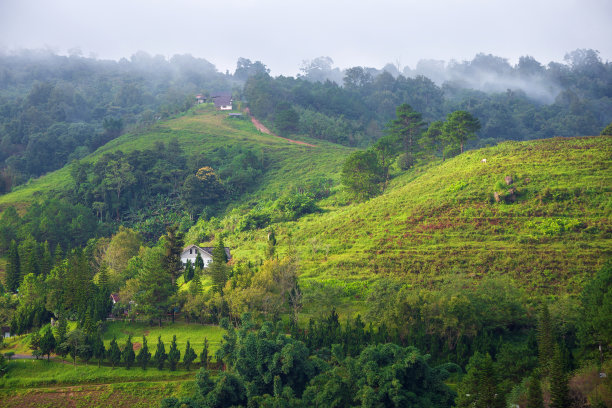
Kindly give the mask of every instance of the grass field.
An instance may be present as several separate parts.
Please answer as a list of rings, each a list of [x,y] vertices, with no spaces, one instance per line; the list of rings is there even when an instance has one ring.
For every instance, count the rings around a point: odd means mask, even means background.
[[[200,364],[199,354],[202,350],[204,339],[208,339],[210,352],[213,357],[219,346],[224,330],[217,326],[181,323],[166,323],[161,327],[147,325],[142,323],[110,322],[103,336],[104,342],[107,348],[112,338],[116,336],[118,344],[122,347],[129,334],[133,336],[134,349],[139,349],[143,333],[147,336],[150,352],[155,353],[158,335],[163,339],[167,353],[174,334],[177,336],[177,344],[182,357],[188,339],[198,356],[189,372],[180,365],[176,371],[170,371],[167,367],[160,371],[151,363],[146,371],[137,366],[127,369],[123,367],[112,368],[106,363],[99,368],[93,359],[87,365],[79,359],[74,367],[68,355],[65,362],[55,355],[50,362],[42,360],[10,360],[7,374],[0,379],[0,407],[62,407],[66,406],[89,407],[144,407],[157,406],[162,399],[170,396],[191,395],[195,388],[194,379]],[[28,335],[14,337],[6,342],[6,347],[2,352],[12,351],[17,354],[30,354]]]
[[[202,350],[205,338],[207,339],[209,346],[210,353],[214,354],[218,348],[225,330],[217,326],[210,325],[190,324],[182,322],[169,323],[165,322],[161,328],[157,326],[150,326],[143,323],[117,322],[108,323],[108,327],[104,333],[103,340],[107,348],[114,335],[121,348],[129,335],[132,335],[132,341],[137,349],[139,348],[142,341],[142,336],[146,335],[149,348],[153,354],[154,352],[160,335],[167,352],[174,335],[177,337],[177,345],[182,355],[188,340],[198,355]]]
[[[364,295],[370,282],[383,276],[399,278],[406,284],[429,288],[440,285],[457,275],[473,278],[475,283],[483,276],[505,275],[511,277],[517,285],[537,293],[578,292],[586,278],[595,272],[612,253],[612,139],[608,137],[559,138],[526,142],[507,142],[494,147],[468,152],[444,162],[432,163],[396,175],[385,193],[364,203],[344,203],[340,193],[322,202],[324,212],[307,216],[295,221],[276,225],[277,248],[280,254],[296,249],[300,257],[303,284],[307,287],[310,282],[342,286],[345,296]],[[267,231],[260,230],[241,233],[235,230],[230,240],[236,259],[261,259],[267,244]],[[504,202],[511,188],[515,189],[514,198]],[[505,176],[512,176],[512,185],[506,185]],[[493,198],[496,192],[502,196],[499,203]]]

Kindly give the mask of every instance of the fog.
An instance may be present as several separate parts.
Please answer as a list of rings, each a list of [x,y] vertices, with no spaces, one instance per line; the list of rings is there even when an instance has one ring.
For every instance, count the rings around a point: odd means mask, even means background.
[[[612,26],[609,21],[612,16],[612,2],[605,0],[516,0],[512,2],[492,0],[373,1],[317,0],[307,1],[267,0],[178,0],[170,2],[157,0],[53,0],[1,0],[0,5],[0,44],[4,49],[31,48],[49,48],[59,53],[79,49],[85,56],[94,55],[100,58],[120,59],[141,51],[166,57],[187,53],[212,61],[220,71],[234,70],[237,58],[242,57],[265,62],[273,74],[296,75],[302,61],[324,55],[330,55],[339,67],[362,66],[382,66],[390,61],[414,68],[420,59],[465,61],[480,53],[499,55],[516,64],[521,55],[531,55],[540,61],[561,61],[568,50],[587,48],[599,50],[604,61],[612,56]]]
[[[532,56],[544,65],[551,61],[562,62],[567,52],[579,48],[597,49],[603,62],[612,58],[612,2],[605,0],[516,0],[512,2],[491,0],[449,0],[413,1],[387,0],[351,2],[347,1],[227,0],[215,2],[208,0],[179,0],[171,2],[156,0],[54,0],[1,0],[0,5],[0,51],[11,52],[21,49],[44,49],[63,55],[79,55],[119,60],[143,51],[158,58],[170,59],[174,55],[188,54],[211,61],[220,72],[234,72],[239,56],[265,63],[273,75],[298,75],[305,64],[327,55],[333,63],[332,80],[341,81],[343,69],[354,66],[396,67],[397,72],[409,76],[424,74],[440,84],[447,81],[487,91],[502,91],[508,88],[528,89],[532,95],[547,100],[554,96],[556,89],[532,74],[529,78],[505,72],[493,72],[468,62],[479,54],[500,56],[509,67],[517,65],[521,56]]]

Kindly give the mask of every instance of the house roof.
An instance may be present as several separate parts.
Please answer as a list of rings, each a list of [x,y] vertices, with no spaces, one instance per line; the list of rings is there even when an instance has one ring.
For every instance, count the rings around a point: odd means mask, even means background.
[[[218,108],[222,106],[226,106],[231,105],[232,101],[232,97],[231,93],[221,93],[213,96],[212,95],[213,102],[216,108]]]
[[[118,294],[117,293],[114,293],[110,294],[111,299],[116,303],[119,302],[120,299]]]
[[[10,327],[8,326],[2,326],[1,329],[2,332],[5,333],[9,333],[10,331]]]
[[[183,253],[189,249],[192,248],[196,248],[201,250],[205,252],[212,257],[213,253],[214,247],[200,247],[197,245],[192,245],[188,246],[183,249]],[[228,260],[232,259],[231,258],[230,248],[228,247],[224,247],[226,255]]]

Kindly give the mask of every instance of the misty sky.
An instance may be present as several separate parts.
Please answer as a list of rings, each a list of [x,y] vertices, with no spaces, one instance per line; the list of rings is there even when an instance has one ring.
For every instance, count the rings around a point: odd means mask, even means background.
[[[139,50],[168,57],[185,53],[204,58],[215,64],[220,71],[234,71],[237,57],[263,61],[275,74],[296,75],[302,60],[329,55],[340,68],[362,65],[380,68],[389,62],[414,68],[418,59],[471,60],[478,51],[507,58],[513,65],[521,55],[531,55],[544,64],[553,61],[562,62],[566,52],[579,48],[597,49],[604,61],[612,59],[612,0],[606,0],[330,0],[0,0],[0,51],[24,48],[47,48],[63,55],[80,48],[82,55],[108,59],[127,58]]]

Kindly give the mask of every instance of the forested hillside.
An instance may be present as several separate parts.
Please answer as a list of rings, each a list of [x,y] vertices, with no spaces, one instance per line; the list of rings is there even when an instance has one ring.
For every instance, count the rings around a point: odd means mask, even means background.
[[[210,62],[187,55],[177,55],[168,60],[162,57],[152,57],[144,53],[133,55],[130,60],[106,61],[74,55],[67,57],[41,51],[25,51],[12,55],[0,55],[0,166],[1,172],[0,193],[10,191],[11,186],[23,183],[29,179],[59,168],[70,162],[84,157],[128,129],[147,127],[161,118],[184,111],[194,104],[194,95],[205,90],[210,92],[229,91],[236,82],[217,71]]]
[[[54,385],[86,387],[81,401],[107,406],[116,394],[121,405],[150,405],[149,396],[164,407],[287,406],[400,406],[463,407],[537,404],[538,398],[557,408],[611,403],[611,381],[594,379],[601,370],[610,370],[611,247],[612,140],[604,126],[611,122],[612,68],[594,52],[581,50],[568,54],[567,64],[542,65],[525,56],[515,68],[497,57],[478,55],[473,61],[438,69],[434,82],[423,76],[425,65],[415,70],[348,68],[341,84],[327,80],[332,67],[305,68],[301,77],[271,77],[265,64],[240,58],[234,75],[219,73],[210,63],[187,56],[167,59],[138,54],[129,61],[107,62],[87,58],[31,55],[2,56],[0,104],[4,192],[0,197],[0,325],[13,336],[0,344],[8,355],[47,357],[47,362],[0,361],[0,396],[14,406],[45,400],[45,391],[27,389]],[[488,73],[524,86],[526,78],[547,86],[542,92],[504,91],[476,79]],[[213,93],[233,89],[233,111],[219,111],[211,102]],[[181,252],[192,243],[206,249],[194,259],[183,263]],[[260,131],[259,118],[280,137]],[[196,92],[207,102],[195,105]],[[96,360],[98,367],[77,367]]]

